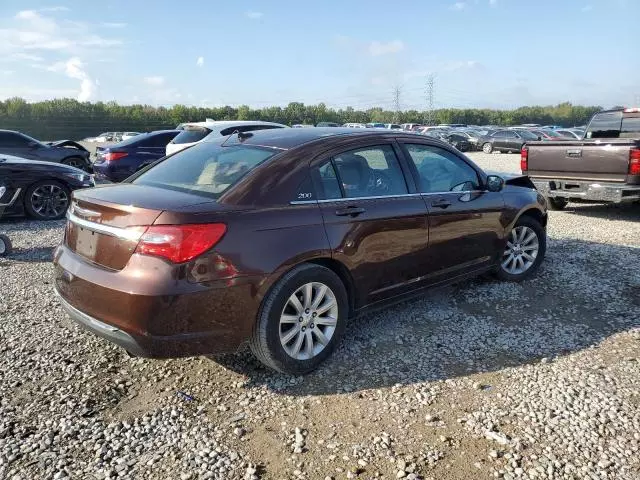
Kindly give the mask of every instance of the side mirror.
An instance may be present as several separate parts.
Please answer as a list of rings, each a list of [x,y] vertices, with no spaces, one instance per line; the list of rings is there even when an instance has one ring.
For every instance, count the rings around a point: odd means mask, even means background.
[[[538,141],[541,141],[542,139],[541,135],[540,137],[539,135],[537,138]]]
[[[499,192],[503,189],[504,185],[504,180],[502,177],[495,175],[488,175],[486,179],[486,189],[491,192]]]

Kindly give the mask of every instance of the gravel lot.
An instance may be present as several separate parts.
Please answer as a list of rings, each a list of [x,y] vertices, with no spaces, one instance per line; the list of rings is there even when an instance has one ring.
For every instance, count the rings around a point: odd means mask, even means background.
[[[640,206],[570,205],[566,211],[550,213],[548,256],[536,278],[523,284],[505,284],[482,278],[426,294],[421,298],[352,321],[341,347],[325,366],[305,378],[290,378],[267,371],[246,353],[222,357],[159,361],[129,358],[122,350],[74,326],[57,304],[52,292],[50,253],[61,237],[63,222],[2,221],[0,230],[9,232],[17,251],[0,263],[0,479],[104,478],[167,479],[342,479],[346,478],[501,479],[640,479],[640,267]],[[485,169],[518,171],[518,155],[472,155]]]

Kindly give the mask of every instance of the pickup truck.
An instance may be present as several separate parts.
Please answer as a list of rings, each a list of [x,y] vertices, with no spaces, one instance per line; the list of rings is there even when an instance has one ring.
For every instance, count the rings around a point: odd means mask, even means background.
[[[526,142],[521,151],[521,173],[528,175],[542,195],[546,196],[549,208],[553,210],[563,209],[570,200],[618,203],[640,201],[640,108],[620,108],[596,113],[591,119],[582,139],[550,142]]]

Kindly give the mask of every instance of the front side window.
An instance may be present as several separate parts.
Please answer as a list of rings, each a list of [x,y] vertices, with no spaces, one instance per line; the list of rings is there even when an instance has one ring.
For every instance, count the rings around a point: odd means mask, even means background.
[[[438,193],[475,190],[479,189],[479,183],[478,176],[475,170],[465,162],[454,154],[442,148],[428,145],[408,144],[406,146],[410,157],[417,169],[420,179],[420,188],[422,193]]]
[[[216,199],[258,165],[277,153],[276,150],[242,145],[224,147],[213,143],[204,142],[170,156],[139,176],[134,178],[132,184],[145,185],[196,194]]]
[[[353,150],[336,155],[333,159],[339,181],[346,198],[351,198],[408,194],[406,182],[397,157],[391,145],[383,145],[381,146],[369,147]]]

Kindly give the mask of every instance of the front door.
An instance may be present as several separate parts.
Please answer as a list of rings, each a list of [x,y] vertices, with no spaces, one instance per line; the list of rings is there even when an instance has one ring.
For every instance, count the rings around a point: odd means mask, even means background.
[[[484,268],[497,262],[502,252],[504,243],[504,229],[501,224],[500,219],[504,206],[504,201],[501,193],[485,191],[482,187],[479,172],[467,162],[464,157],[452,151],[439,146],[413,143],[406,143],[404,146],[407,157],[412,161],[420,190],[429,212],[429,226],[430,238],[428,251],[429,283],[436,283]]]
[[[357,307],[400,294],[421,286],[423,260],[428,248],[428,227],[427,210],[421,196],[415,189],[409,170],[402,167],[397,152],[397,146],[390,142],[341,151],[318,161],[312,171],[315,177],[326,231],[334,258],[344,264],[351,271],[356,289]]]

